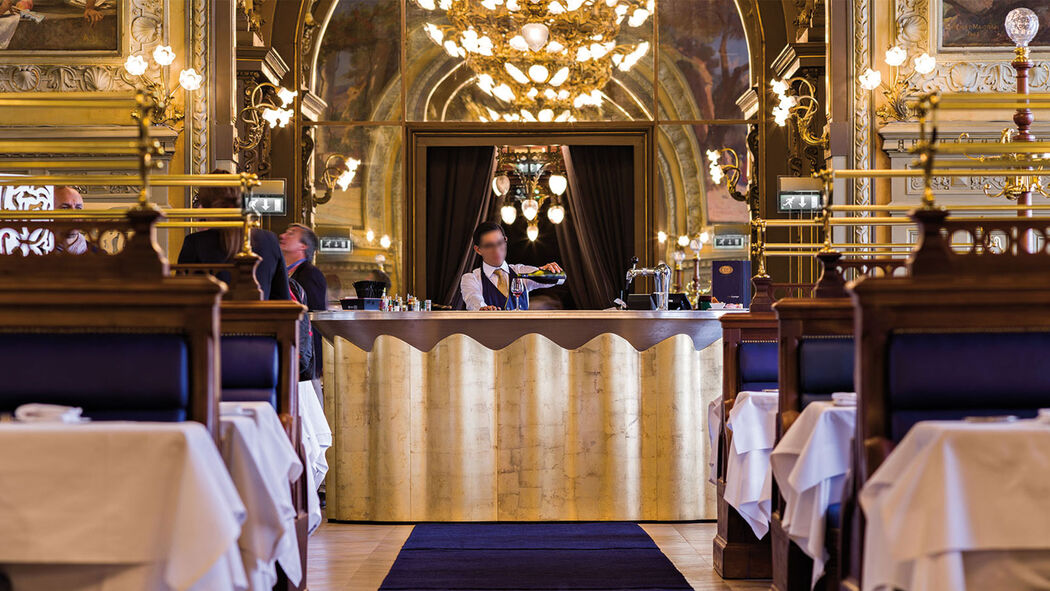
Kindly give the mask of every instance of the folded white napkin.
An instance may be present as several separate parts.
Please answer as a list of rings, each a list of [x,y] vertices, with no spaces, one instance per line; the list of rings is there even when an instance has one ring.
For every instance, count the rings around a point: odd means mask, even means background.
[[[835,405],[842,406],[856,406],[857,402],[857,394],[854,392],[837,392],[832,394],[832,400]]]
[[[82,417],[82,408],[48,404],[30,403],[17,407],[15,411],[15,419],[21,422],[79,423],[89,420]]]

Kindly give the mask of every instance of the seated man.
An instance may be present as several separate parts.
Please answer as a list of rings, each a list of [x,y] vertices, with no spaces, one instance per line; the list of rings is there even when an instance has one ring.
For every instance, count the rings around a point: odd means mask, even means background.
[[[482,222],[473,233],[473,249],[483,260],[483,266],[461,277],[461,294],[468,310],[500,310],[506,306],[512,280],[520,275],[536,271],[536,267],[518,264],[510,265],[506,262],[507,248],[507,239],[501,225],[491,222]],[[526,291],[548,287],[551,285],[525,280]],[[539,268],[554,273],[562,273],[561,266],[552,262]],[[527,308],[527,299],[523,306]]]
[[[56,186],[54,190],[54,210],[83,210],[83,199],[80,193],[70,186]],[[62,236],[55,236],[55,251],[79,255],[88,251],[88,245],[85,237],[81,232],[74,230]]]

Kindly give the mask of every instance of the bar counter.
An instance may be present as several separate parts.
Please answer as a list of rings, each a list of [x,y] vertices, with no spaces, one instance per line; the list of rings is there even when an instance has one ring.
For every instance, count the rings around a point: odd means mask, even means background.
[[[330,520],[365,521],[695,520],[715,517],[713,489],[707,483],[706,404],[721,394],[721,311],[681,312],[589,311],[469,312],[396,312],[330,311],[311,314],[313,325],[325,337],[324,382],[326,412],[335,434],[325,492]]]

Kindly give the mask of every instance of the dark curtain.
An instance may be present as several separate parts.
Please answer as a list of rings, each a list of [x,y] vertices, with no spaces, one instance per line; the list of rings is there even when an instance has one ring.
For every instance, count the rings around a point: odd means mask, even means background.
[[[461,276],[474,268],[476,255],[472,249],[472,234],[477,225],[488,218],[492,205],[491,181],[495,168],[495,149],[491,146],[473,146],[469,147],[431,147],[427,149],[426,206],[426,245],[427,295],[435,303],[456,306],[460,300],[459,285]]]
[[[622,288],[629,260],[633,256],[634,166],[633,148],[629,146],[563,146],[570,191],[564,197],[566,210],[565,220],[556,227],[557,240],[567,275],[567,284],[578,307],[584,309],[602,309],[610,307]]]

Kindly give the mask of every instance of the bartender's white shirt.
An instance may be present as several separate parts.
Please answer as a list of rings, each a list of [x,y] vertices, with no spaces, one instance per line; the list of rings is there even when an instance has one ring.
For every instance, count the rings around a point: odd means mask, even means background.
[[[483,262],[482,266],[469,273],[463,275],[461,279],[461,294],[466,306],[467,310],[479,310],[486,305],[484,298],[482,280],[489,280],[493,285],[498,286],[498,279],[494,274],[497,269],[501,269],[507,274],[508,288],[510,280],[509,270],[513,269],[516,274],[521,275],[536,271],[537,267],[521,264],[510,265],[504,261],[501,267],[494,267]],[[552,285],[538,283],[527,278],[525,282],[527,291],[551,287]],[[559,280],[559,284],[564,280]]]

